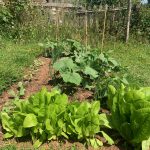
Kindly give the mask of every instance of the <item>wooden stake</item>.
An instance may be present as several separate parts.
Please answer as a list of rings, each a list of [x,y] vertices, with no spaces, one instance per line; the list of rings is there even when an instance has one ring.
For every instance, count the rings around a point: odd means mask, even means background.
[[[88,41],[88,18],[87,14],[88,16],[87,9],[86,7],[85,18],[85,43],[86,49],[87,51]]]
[[[126,44],[128,42],[129,38],[130,31],[130,27],[131,13],[132,4],[131,0],[128,0],[128,11],[127,22],[126,35]]]
[[[56,13],[56,41],[58,41],[59,28],[59,10],[57,8]]]
[[[105,5],[104,18],[103,30],[102,35],[102,45],[101,52],[102,52],[104,45],[105,34],[106,24],[107,17],[108,5],[107,4]]]

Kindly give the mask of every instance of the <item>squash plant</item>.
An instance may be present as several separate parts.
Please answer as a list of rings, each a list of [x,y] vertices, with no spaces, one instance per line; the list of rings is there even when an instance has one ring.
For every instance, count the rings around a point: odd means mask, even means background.
[[[108,120],[105,114],[99,114],[100,106],[100,102],[95,101],[91,103],[87,102],[79,102],[69,103],[67,95],[63,94],[56,90],[49,92],[44,87],[41,91],[30,96],[28,100],[14,100],[14,104],[13,109],[7,111],[1,111],[1,118],[2,126],[5,132],[4,138],[18,137],[22,137],[31,136],[35,148],[37,148],[44,142],[48,140],[56,140],[61,137],[72,140],[77,140],[85,142],[86,144],[90,144],[95,147],[102,146],[103,142],[95,138],[96,134],[101,132],[104,137],[105,137],[109,144],[113,144],[113,140],[104,132],[100,131],[100,127],[105,127],[110,128]]]
[[[125,87],[122,83],[121,85],[122,86],[118,89],[111,85],[109,87],[108,101],[108,105],[111,111],[111,120],[113,128],[115,128],[121,135],[124,138],[130,143],[134,145],[136,145],[142,143],[142,150],[149,150],[150,142],[150,92],[150,87],[148,87],[137,89],[129,87]]]
[[[60,85],[68,85],[68,84],[72,86],[81,86],[90,90],[96,91],[96,93],[100,92],[106,89],[107,87],[107,83],[106,85],[105,83],[101,90],[99,87],[97,83],[99,83],[99,85],[103,84],[103,80],[109,80],[115,76],[117,72],[119,72],[121,68],[120,64],[119,64],[112,58],[107,55],[109,54],[103,53],[99,53],[99,49],[93,49],[89,47],[87,47],[87,51],[85,47],[85,46],[75,40],[67,39],[67,40],[60,42],[54,43],[56,42],[49,42],[48,46],[47,43],[45,46],[48,51],[49,55],[52,59],[52,65],[54,69],[55,73],[53,75],[53,79],[58,79],[58,77],[62,79],[64,83]],[[99,90],[95,90],[97,89],[99,88]],[[59,74],[60,76],[57,75]]]

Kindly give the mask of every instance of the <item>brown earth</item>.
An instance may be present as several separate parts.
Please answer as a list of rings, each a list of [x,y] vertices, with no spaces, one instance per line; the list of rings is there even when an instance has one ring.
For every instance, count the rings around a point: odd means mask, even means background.
[[[50,59],[42,57],[41,57],[37,60],[41,62],[42,62],[35,74],[33,75],[32,79],[26,80],[28,79],[25,79],[21,81],[25,86],[25,94],[23,98],[24,99],[28,98],[30,95],[40,90],[43,86],[47,87],[48,91],[52,89],[52,85],[49,84],[49,80],[51,80],[50,75]],[[78,150],[82,150],[86,149],[85,147],[84,145],[78,142],[72,142],[66,141],[62,143],[60,143],[57,141],[52,141],[52,142],[44,144],[43,145],[40,149],[43,150],[43,149],[48,150],[46,149],[61,150],[73,150],[73,146],[75,146],[74,150],[75,149]],[[19,141],[15,139],[7,140],[8,141],[3,141],[2,127],[0,125],[0,148],[6,145],[12,144],[16,145],[18,150],[22,149],[22,148],[26,150],[33,149],[31,141]],[[15,84],[11,86],[9,90],[5,91],[4,91],[0,97],[0,110],[1,110],[5,103],[10,101],[11,99],[9,92],[10,89],[14,91],[17,91],[17,84]],[[92,92],[79,88],[77,91],[78,92],[75,92],[73,97],[81,101],[89,98],[92,97]],[[120,148],[114,145],[112,146],[106,146],[99,149],[106,150],[121,150]],[[25,75],[28,75],[31,71],[32,70],[28,69],[25,71]],[[90,147],[87,149],[92,150],[94,149]]]

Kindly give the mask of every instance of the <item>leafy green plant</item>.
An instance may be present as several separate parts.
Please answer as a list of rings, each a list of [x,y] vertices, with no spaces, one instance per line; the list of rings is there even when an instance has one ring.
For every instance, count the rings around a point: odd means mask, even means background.
[[[67,58],[63,58],[59,60],[55,63],[54,64],[53,66],[55,70],[59,71],[60,74],[64,81],[64,82],[68,83],[67,82],[73,83],[77,85],[80,85],[82,79],[79,73],[76,72],[79,71],[79,67],[75,64],[71,58],[65,57]]]
[[[56,90],[49,92],[44,87],[41,91],[33,95],[26,101],[16,100],[14,102],[14,108],[7,112],[2,110],[1,114],[1,118],[2,126],[5,131],[4,138],[19,137],[31,136],[35,148],[39,147],[44,141],[49,140],[55,140],[61,137],[68,139],[75,139],[86,142],[87,144],[91,144],[95,147],[102,145],[101,141],[95,138],[96,133],[101,132],[108,142],[109,144],[113,144],[112,140],[107,134],[100,130],[100,126],[103,127],[108,127],[110,128],[108,120],[105,114],[99,114],[100,106],[100,102],[96,102],[91,103],[85,102],[81,103],[77,102],[73,103],[68,103],[68,99],[67,95],[63,94]]]
[[[60,42],[54,43],[56,42],[48,42],[50,43],[44,46],[49,49],[50,54],[48,55],[52,57],[52,64],[55,71],[54,78],[60,77],[63,79],[64,83],[70,84],[76,86],[81,86],[88,89],[92,89],[94,90],[97,83],[101,84],[105,78],[110,78],[115,75],[116,72],[120,71],[120,65],[112,58],[107,55],[109,54],[103,53],[99,53],[99,49],[93,49],[89,47],[88,46],[86,51],[86,48],[82,44],[76,41],[71,39],[67,39],[67,40]],[[106,89],[106,86],[104,85],[102,90]],[[58,71],[60,75],[59,77],[58,75]]]
[[[134,145],[141,143],[142,143],[142,146],[143,150],[148,150],[150,145],[149,146],[150,130],[150,125],[149,127],[150,121],[150,87],[148,87],[137,89],[129,87],[125,87],[122,83],[121,85],[122,86],[118,89],[111,85],[109,86],[108,105],[110,109],[112,114],[111,116],[112,126],[117,130],[118,130],[122,137],[126,139],[126,140]]]
[[[18,85],[17,92],[16,92],[12,90],[9,91],[10,96],[11,96],[16,99],[18,99],[23,96],[25,95],[25,89],[22,82],[19,82]]]
[[[93,146],[93,147],[98,148],[98,147],[103,145],[102,141],[99,140],[95,138],[95,135],[100,132],[103,132],[101,133],[107,135],[105,136],[104,136],[109,143],[110,144],[112,145],[114,143],[110,137],[107,134],[100,130],[99,126],[106,126],[110,128],[107,118],[104,113],[99,115],[100,105],[101,104],[97,101],[95,101],[90,104],[87,102],[81,102],[83,103],[78,102],[70,103],[72,104],[68,105],[65,115],[66,124],[66,128],[65,130],[66,132],[69,136],[70,137],[76,140],[79,139],[77,140],[83,141],[81,140],[86,140],[86,143]]]

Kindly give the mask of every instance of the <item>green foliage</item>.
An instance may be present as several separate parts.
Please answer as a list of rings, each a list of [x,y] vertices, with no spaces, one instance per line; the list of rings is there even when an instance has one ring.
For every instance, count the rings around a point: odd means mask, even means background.
[[[138,6],[135,5],[135,6],[134,10],[135,9],[132,14],[131,25],[131,32],[136,35],[137,35],[137,38],[144,40],[142,41],[146,41],[150,42],[150,20],[149,22],[150,18],[150,7],[147,5],[140,6],[136,5]]]
[[[30,0],[8,0],[8,1],[3,4],[5,5],[0,5],[0,31],[1,35],[6,36],[8,38],[14,39],[19,38],[21,33],[20,29],[20,25],[23,24],[24,18],[25,20],[25,15],[27,15],[30,8]]]
[[[138,26],[139,30],[138,34],[139,32],[139,35],[143,36],[149,40],[150,42],[150,8],[148,7],[145,8],[143,7],[140,12],[140,16],[139,27]]]
[[[18,88],[16,94],[15,91],[11,90],[9,91],[9,95],[16,99],[18,99],[23,96],[25,95],[25,89],[22,82],[19,82],[18,84]]]
[[[150,125],[149,127],[150,119],[150,87],[148,87],[137,89],[129,87],[125,87],[122,83],[121,88],[116,90],[111,84],[109,87],[108,105],[110,109],[112,114],[111,116],[112,126],[117,130],[118,130],[122,137],[126,139],[126,140],[134,145],[144,142],[141,147],[143,147],[147,145],[148,141],[146,143],[146,140],[148,140],[150,136]]]
[[[11,26],[13,26],[12,18],[13,18],[12,14],[11,14],[6,6],[0,5],[0,31],[4,30],[3,29],[7,30],[11,28]]]
[[[44,141],[49,140],[55,140],[63,137],[67,139],[73,139],[81,141],[86,142],[86,144],[90,144],[95,147],[97,147],[103,144],[101,141],[95,138],[95,135],[100,132],[100,127],[108,127],[110,128],[108,120],[105,114],[99,114],[100,107],[100,103],[96,101],[91,103],[87,102],[81,102],[68,103],[68,97],[64,94],[60,94],[60,92],[53,90],[52,92],[48,92],[45,87],[41,91],[31,96],[28,100],[24,101],[16,100],[15,99],[13,109],[7,112],[2,110],[1,114],[1,118],[2,126],[5,131],[4,138],[18,137],[31,136],[35,148],[39,147]],[[112,140],[106,133],[102,132],[109,144],[113,144]]]
[[[74,40],[68,39],[68,40],[61,42],[53,43],[55,42],[48,42],[51,44],[46,44],[45,47],[48,51],[47,50],[48,53],[52,58],[53,67],[55,71],[54,77],[56,78],[59,76],[55,75],[59,72],[60,76],[63,80],[65,84],[70,84],[74,86],[81,86],[88,89],[92,89],[96,92],[95,96],[99,94],[99,98],[101,98],[104,96],[102,91],[106,91],[108,82],[113,78],[115,77],[116,73],[120,71],[121,67],[114,59],[108,56],[108,54],[104,53],[100,53],[98,49],[93,49],[89,47],[87,48],[80,43]],[[101,92],[101,94],[98,93]],[[102,85],[101,87],[99,86]]]
[[[62,77],[64,81],[64,82],[69,83],[67,82],[72,83],[78,85],[80,85],[82,79],[81,76],[76,72],[80,69],[78,67],[74,62],[73,64],[73,60],[71,58],[65,57],[67,58],[63,58],[59,60],[55,63],[54,64],[53,66],[56,71],[60,71],[59,72]]]

